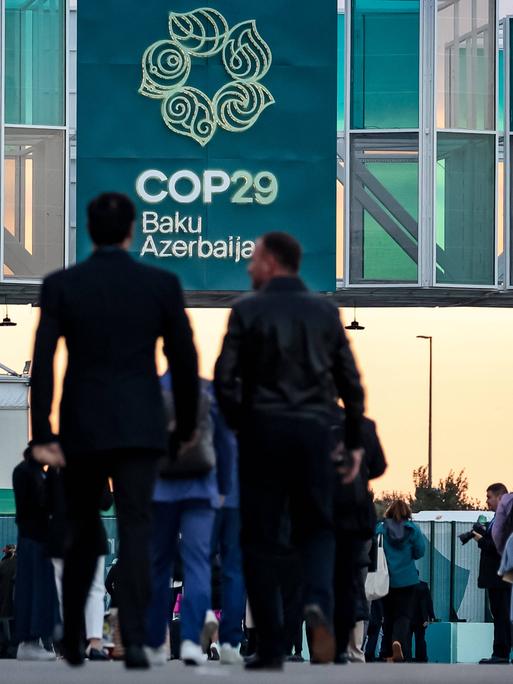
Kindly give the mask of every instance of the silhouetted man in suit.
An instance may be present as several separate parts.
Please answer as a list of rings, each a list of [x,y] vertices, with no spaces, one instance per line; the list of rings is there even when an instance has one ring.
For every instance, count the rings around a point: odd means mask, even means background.
[[[298,275],[302,250],[295,239],[284,233],[269,233],[259,240],[249,269],[257,294],[241,299],[234,305],[215,375],[215,385],[220,405],[230,426],[238,432],[240,451],[240,484],[243,557],[249,600],[259,637],[258,657],[246,666],[251,669],[282,669],[284,638],[281,616],[279,583],[280,533],[283,515],[290,514],[292,544],[299,549],[303,565],[305,618],[311,635],[312,657],[315,662],[329,662],[335,658],[335,646],[332,630],[332,599],[334,551],[332,491],[334,464],[330,458],[330,421],[337,396],[343,399],[346,411],[346,444],[349,454],[342,476],[350,482],[355,478],[361,463],[361,426],[364,398],[358,372],[336,308],[327,299],[309,292]]]
[[[149,667],[143,648],[145,633],[144,619],[149,592],[149,544],[151,502],[158,458],[167,447],[166,421],[155,361],[156,340],[164,337],[164,350],[173,373],[178,438],[185,447],[194,437],[197,414],[198,390],[197,359],[179,280],[172,274],[140,264],[128,255],[135,219],[135,207],[126,196],[109,192],[92,201],[88,208],[88,228],[96,250],[88,260],[65,271],[54,273],[44,280],[41,293],[41,317],[36,337],[32,381],[32,427],[35,459],[52,466],[63,467],[71,532],[66,549],[63,582],[64,654],[69,664],[81,664],[84,658],[80,636],[85,603],[101,549],[102,532],[99,508],[107,477],[112,477],[119,532],[119,612],[127,667]],[[52,435],[49,419],[53,395],[53,360],[59,337],[66,339],[68,361],[60,409],[60,435]]]

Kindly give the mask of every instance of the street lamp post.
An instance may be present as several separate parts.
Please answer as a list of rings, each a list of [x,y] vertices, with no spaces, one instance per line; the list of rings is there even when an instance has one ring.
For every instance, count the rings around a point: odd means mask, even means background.
[[[428,483],[430,488],[432,488],[432,390],[433,368],[433,336],[417,335],[417,339],[422,339],[429,340],[429,407],[428,430]]]

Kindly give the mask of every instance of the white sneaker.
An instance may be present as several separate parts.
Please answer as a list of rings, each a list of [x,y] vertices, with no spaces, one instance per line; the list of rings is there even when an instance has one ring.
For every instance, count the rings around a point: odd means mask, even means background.
[[[204,653],[208,653],[211,642],[214,641],[214,637],[219,627],[219,623],[215,614],[213,610],[207,610],[206,614],[203,628],[201,634],[201,646]]]
[[[20,643],[17,650],[17,660],[30,661],[56,661],[56,656],[54,652],[47,651],[42,645],[41,640],[36,641],[28,641]]]
[[[148,660],[152,666],[164,666],[168,661],[166,650],[166,646],[162,644],[162,646],[155,648],[147,646],[144,647],[145,652]]]
[[[240,646],[234,647],[228,643],[224,643],[221,647],[220,656],[220,662],[227,665],[240,664],[244,662],[243,658],[240,654]]]
[[[207,658],[206,654],[204,654],[200,645],[188,640],[182,641],[180,652],[180,657],[185,665],[196,666],[204,664]]]

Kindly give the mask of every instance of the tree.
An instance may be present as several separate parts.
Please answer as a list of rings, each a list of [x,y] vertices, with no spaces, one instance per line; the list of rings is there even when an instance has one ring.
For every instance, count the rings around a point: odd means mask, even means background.
[[[458,474],[451,470],[445,479],[440,479],[437,487],[430,487],[426,466],[421,466],[413,471],[414,496],[395,491],[389,492],[384,492],[374,499],[378,517],[382,517],[390,504],[397,499],[405,500],[410,506],[414,513],[429,510],[449,510],[453,511],[470,510],[478,510],[482,508],[478,501],[470,498],[468,494],[468,480],[463,469]]]
[[[427,474],[427,468],[423,466],[413,471],[413,478],[415,489],[415,496],[410,498],[410,502],[413,512],[418,512],[424,510],[449,510],[453,511],[464,510],[479,510],[480,506],[478,501],[470,498],[468,494],[468,480],[463,469],[458,474],[451,470],[445,479],[440,479],[436,488],[430,487]]]

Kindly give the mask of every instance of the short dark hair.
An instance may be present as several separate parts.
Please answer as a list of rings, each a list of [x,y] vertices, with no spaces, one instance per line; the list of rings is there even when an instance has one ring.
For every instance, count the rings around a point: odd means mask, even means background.
[[[128,237],[136,215],[135,206],[128,196],[120,193],[109,192],[102,194],[91,201],[87,207],[89,233],[94,244],[100,246],[116,245],[121,243]]]
[[[504,495],[508,493],[508,490],[506,486],[502,483],[494,483],[488,487],[486,491],[488,492],[492,492],[495,496]]]
[[[263,235],[261,238],[264,248],[274,256],[281,266],[289,270],[293,273],[298,273],[300,267],[302,255],[302,248],[298,241],[290,235],[284,232],[270,232]]]

